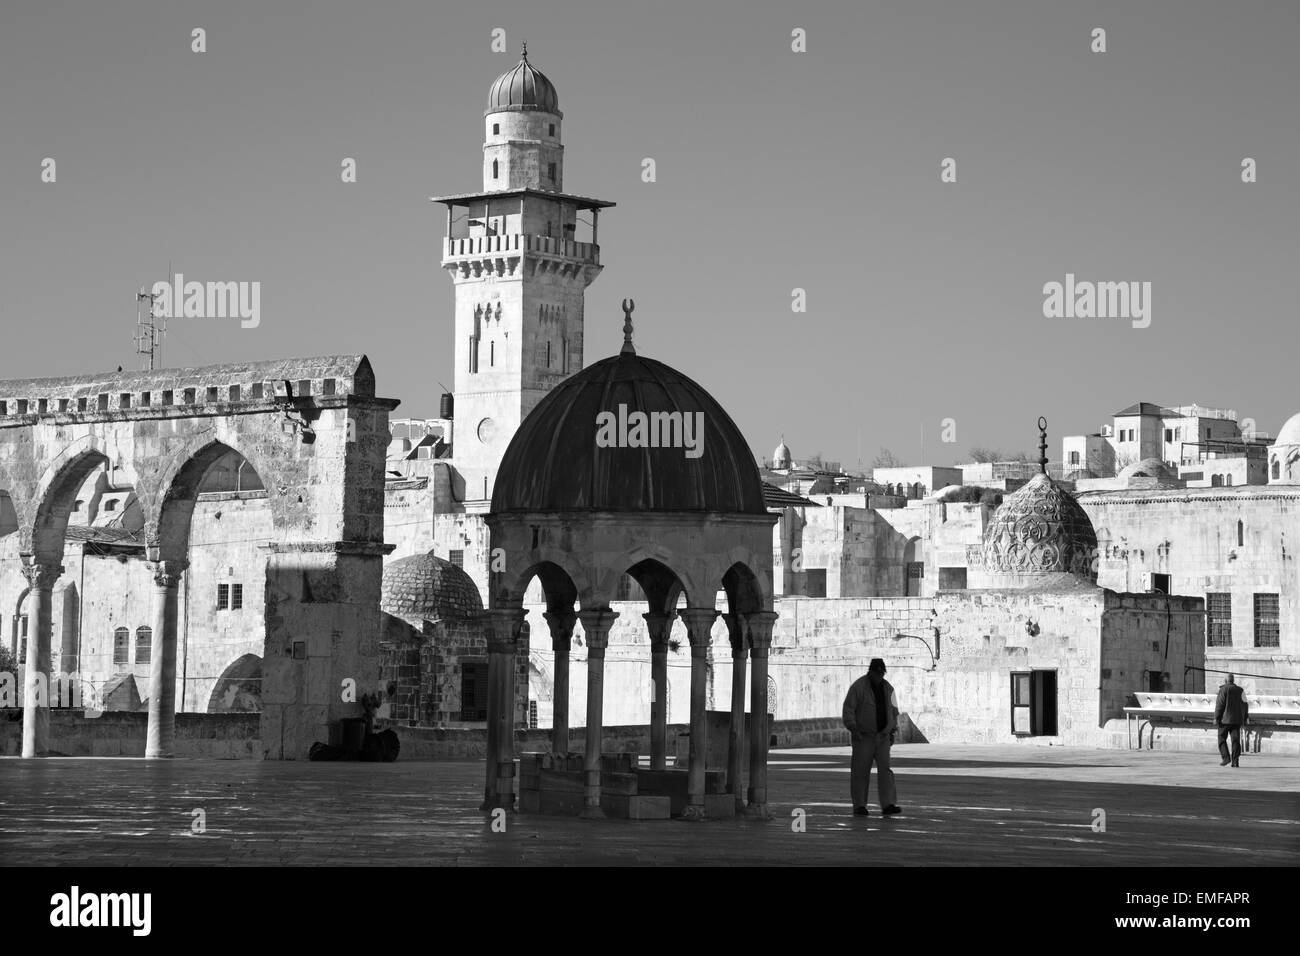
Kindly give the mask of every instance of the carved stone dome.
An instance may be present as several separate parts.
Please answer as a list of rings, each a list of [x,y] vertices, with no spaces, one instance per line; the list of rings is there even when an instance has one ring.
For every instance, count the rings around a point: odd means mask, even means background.
[[[526,47],[520,61],[516,66],[496,79],[490,90],[488,102],[488,112],[507,109],[531,109],[558,114],[558,95],[554,86],[546,76],[534,68],[528,60]]]
[[[1022,487],[1004,499],[984,533],[982,555],[985,570],[994,575],[1030,575],[1063,572],[1081,576],[1095,583],[1097,575],[1094,565],[1097,546],[1095,531],[1087,514],[1071,494],[1060,487],[1047,474],[1039,474]]]
[[[382,579],[381,610],[394,616],[410,620],[471,620],[482,614],[483,607],[480,595],[474,582],[463,569],[430,553],[398,559],[385,565]]]
[[[776,448],[773,453],[772,467],[775,469],[787,469],[791,467],[792,455],[790,448],[782,439]]]

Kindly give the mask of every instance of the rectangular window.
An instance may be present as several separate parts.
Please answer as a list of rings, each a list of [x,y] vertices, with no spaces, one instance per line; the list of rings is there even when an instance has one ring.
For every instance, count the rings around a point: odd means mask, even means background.
[[[38,414],[43,415],[47,414],[48,410],[48,399],[39,399],[37,408]]]
[[[217,610],[222,610],[229,609],[230,603],[230,588],[228,584],[218,584],[217,589]]]
[[[1027,672],[1011,672],[1011,701],[1012,733],[1018,736],[1053,736],[1057,734],[1057,711],[1056,684],[1057,674],[1055,670],[1034,670]]]
[[[124,627],[115,629],[114,637],[113,664],[119,666],[130,664],[130,635],[128,629]]]
[[[484,663],[462,663],[461,668],[461,698],[460,721],[483,721],[487,719],[487,698],[488,666]]]
[[[449,555],[448,559],[451,564],[459,568],[464,568],[464,549],[455,549],[449,551]]]
[[[306,397],[312,395],[312,385],[311,380],[299,380],[297,384],[297,397]]]
[[[1279,620],[1279,595],[1275,593],[1255,593],[1254,598],[1254,647],[1278,647],[1280,635]]]
[[[1165,430],[1165,442],[1171,442],[1174,440],[1174,436],[1173,429],[1167,428]]]
[[[230,610],[236,610],[242,609],[242,583],[235,583],[230,586]]]
[[[549,181],[554,182],[556,179],[556,163],[549,163],[547,169]]]
[[[254,400],[259,400],[263,399],[263,394],[264,388],[263,383],[259,382],[251,384],[250,398]]]
[[[196,404],[196,389],[192,388],[183,389],[183,400],[184,404]]]
[[[332,378],[327,378],[323,380],[322,390],[322,394],[326,396],[332,396],[336,394],[336,380]]]
[[[215,403],[219,400],[218,395],[218,388],[214,386],[206,387],[206,403]]]
[[[152,406],[152,393],[149,391],[145,391],[141,393],[140,405],[148,407]]]
[[[239,402],[241,399],[241,385],[230,385],[228,393],[230,402]]]
[[[939,567],[939,590],[962,590],[967,588],[967,567]]]
[[[1151,593],[1170,594],[1170,576],[1166,574],[1153,573],[1151,576]]]
[[[161,404],[164,406],[170,406],[174,404],[174,392],[171,390],[164,390],[162,394],[162,400]]]
[[[537,729],[538,725],[538,702],[531,699],[528,703],[528,723],[529,729]]]
[[[1224,592],[1214,592],[1206,594],[1207,631],[1207,646],[1226,647],[1232,646],[1232,621],[1231,594]]]
[[[827,569],[805,569],[805,596],[810,597],[823,598],[827,597]]]

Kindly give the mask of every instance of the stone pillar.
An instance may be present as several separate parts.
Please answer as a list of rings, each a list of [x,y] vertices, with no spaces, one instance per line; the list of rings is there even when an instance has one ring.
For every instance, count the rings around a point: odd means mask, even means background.
[[[584,809],[581,816],[588,819],[604,818],[601,802],[600,762],[603,732],[603,695],[604,661],[610,630],[619,615],[607,607],[583,609],[578,615],[582,622],[588,651],[587,675],[588,679],[587,696],[586,744],[584,755]]]
[[[731,711],[729,728],[727,774],[727,792],[733,795],[738,811],[743,813],[745,806],[745,794],[741,787],[742,774],[745,709],[746,672],[748,649],[744,632],[744,621],[742,615],[726,614],[723,619],[727,625],[732,652],[732,678]]]
[[[151,641],[151,666],[147,732],[145,754],[146,758],[167,758],[173,755],[175,716],[178,587],[182,574],[188,565],[188,561],[159,561],[154,564],[154,622]]]
[[[22,756],[26,758],[47,756],[49,752],[49,711],[52,680],[52,591],[55,582],[64,569],[58,564],[36,562],[27,557],[21,570],[31,589],[30,596],[34,610],[34,629],[29,629],[26,657],[23,705],[23,739]]]
[[[706,775],[707,743],[706,700],[708,655],[711,643],[711,627],[719,612],[710,608],[686,608],[677,612],[686,625],[691,646],[690,744],[689,748],[688,801],[682,817],[688,820],[701,820],[705,818],[704,796]]]
[[[556,612],[548,611],[543,615],[549,627],[552,640],[555,661],[554,670],[553,705],[552,752],[565,755],[569,749],[569,685],[571,638],[578,615],[571,609]]]
[[[768,660],[774,623],[778,616],[774,611],[764,611],[745,615],[745,624],[752,653],[751,677],[750,768],[747,815],[761,819],[770,819],[767,804],[767,768],[769,737],[767,705]]]
[[[652,612],[641,615],[647,623],[650,639],[652,663],[652,691],[650,728],[651,770],[666,770],[668,685],[667,680],[667,664],[668,642],[673,620],[676,616],[675,612],[667,614]]]
[[[489,638],[488,748],[486,756],[487,789],[484,810],[498,809],[514,810],[514,740],[516,651],[520,632],[526,616],[522,607],[493,608],[489,611],[491,630]]]

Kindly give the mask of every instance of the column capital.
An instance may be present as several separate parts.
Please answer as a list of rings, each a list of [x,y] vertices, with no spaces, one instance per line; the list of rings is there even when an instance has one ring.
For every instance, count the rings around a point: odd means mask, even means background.
[[[748,654],[748,649],[745,620],[743,615],[728,613],[722,615],[723,620],[727,627],[729,639],[732,648],[733,658],[743,659]]]
[[[160,560],[150,563],[155,583],[158,587],[167,588],[177,587],[185,571],[189,566],[189,562],[185,560]]]
[[[683,621],[687,628],[689,640],[693,650],[698,647],[707,648],[711,643],[711,628],[720,613],[713,608],[687,608],[678,610],[678,615]]]
[[[670,636],[672,623],[677,616],[675,611],[667,613],[659,612],[649,612],[641,615],[646,622],[652,648],[666,648]]]
[[[556,650],[567,650],[570,646],[572,635],[577,619],[577,615],[573,608],[544,612],[543,617],[548,626],[553,645]]]
[[[521,607],[498,607],[490,609],[486,612],[489,620],[490,630],[487,642],[489,653],[500,653],[513,654],[517,651],[519,635],[526,617],[526,611]]]
[[[39,562],[28,556],[24,556],[21,572],[31,588],[37,590],[51,590],[58,577],[64,572],[64,567],[60,564],[49,562]]]
[[[583,608],[576,616],[581,620],[589,652],[598,651],[603,654],[604,649],[608,646],[609,633],[620,614],[606,607]]]
[[[775,621],[779,618],[779,614],[773,611],[760,611],[743,615],[750,645],[756,655],[761,651],[765,657],[771,646],[773,630]]]

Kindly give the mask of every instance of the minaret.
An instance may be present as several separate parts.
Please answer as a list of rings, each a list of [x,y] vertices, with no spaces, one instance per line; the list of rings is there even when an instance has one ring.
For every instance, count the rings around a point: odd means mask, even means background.
[[[454,281],[456,341],[453,463],[464,481],[466,511],[486,510],[498,464],[517,427],[547,391],[583,366],[584,290],[601,271],[597,226],[599,211],[615,204],[563,192],[562,115],[554,85],[529,62],[525,45],[519,64],[492,83],[485,118],[482,192],[433,198],[447,206],[447,229],[442,262]]]

